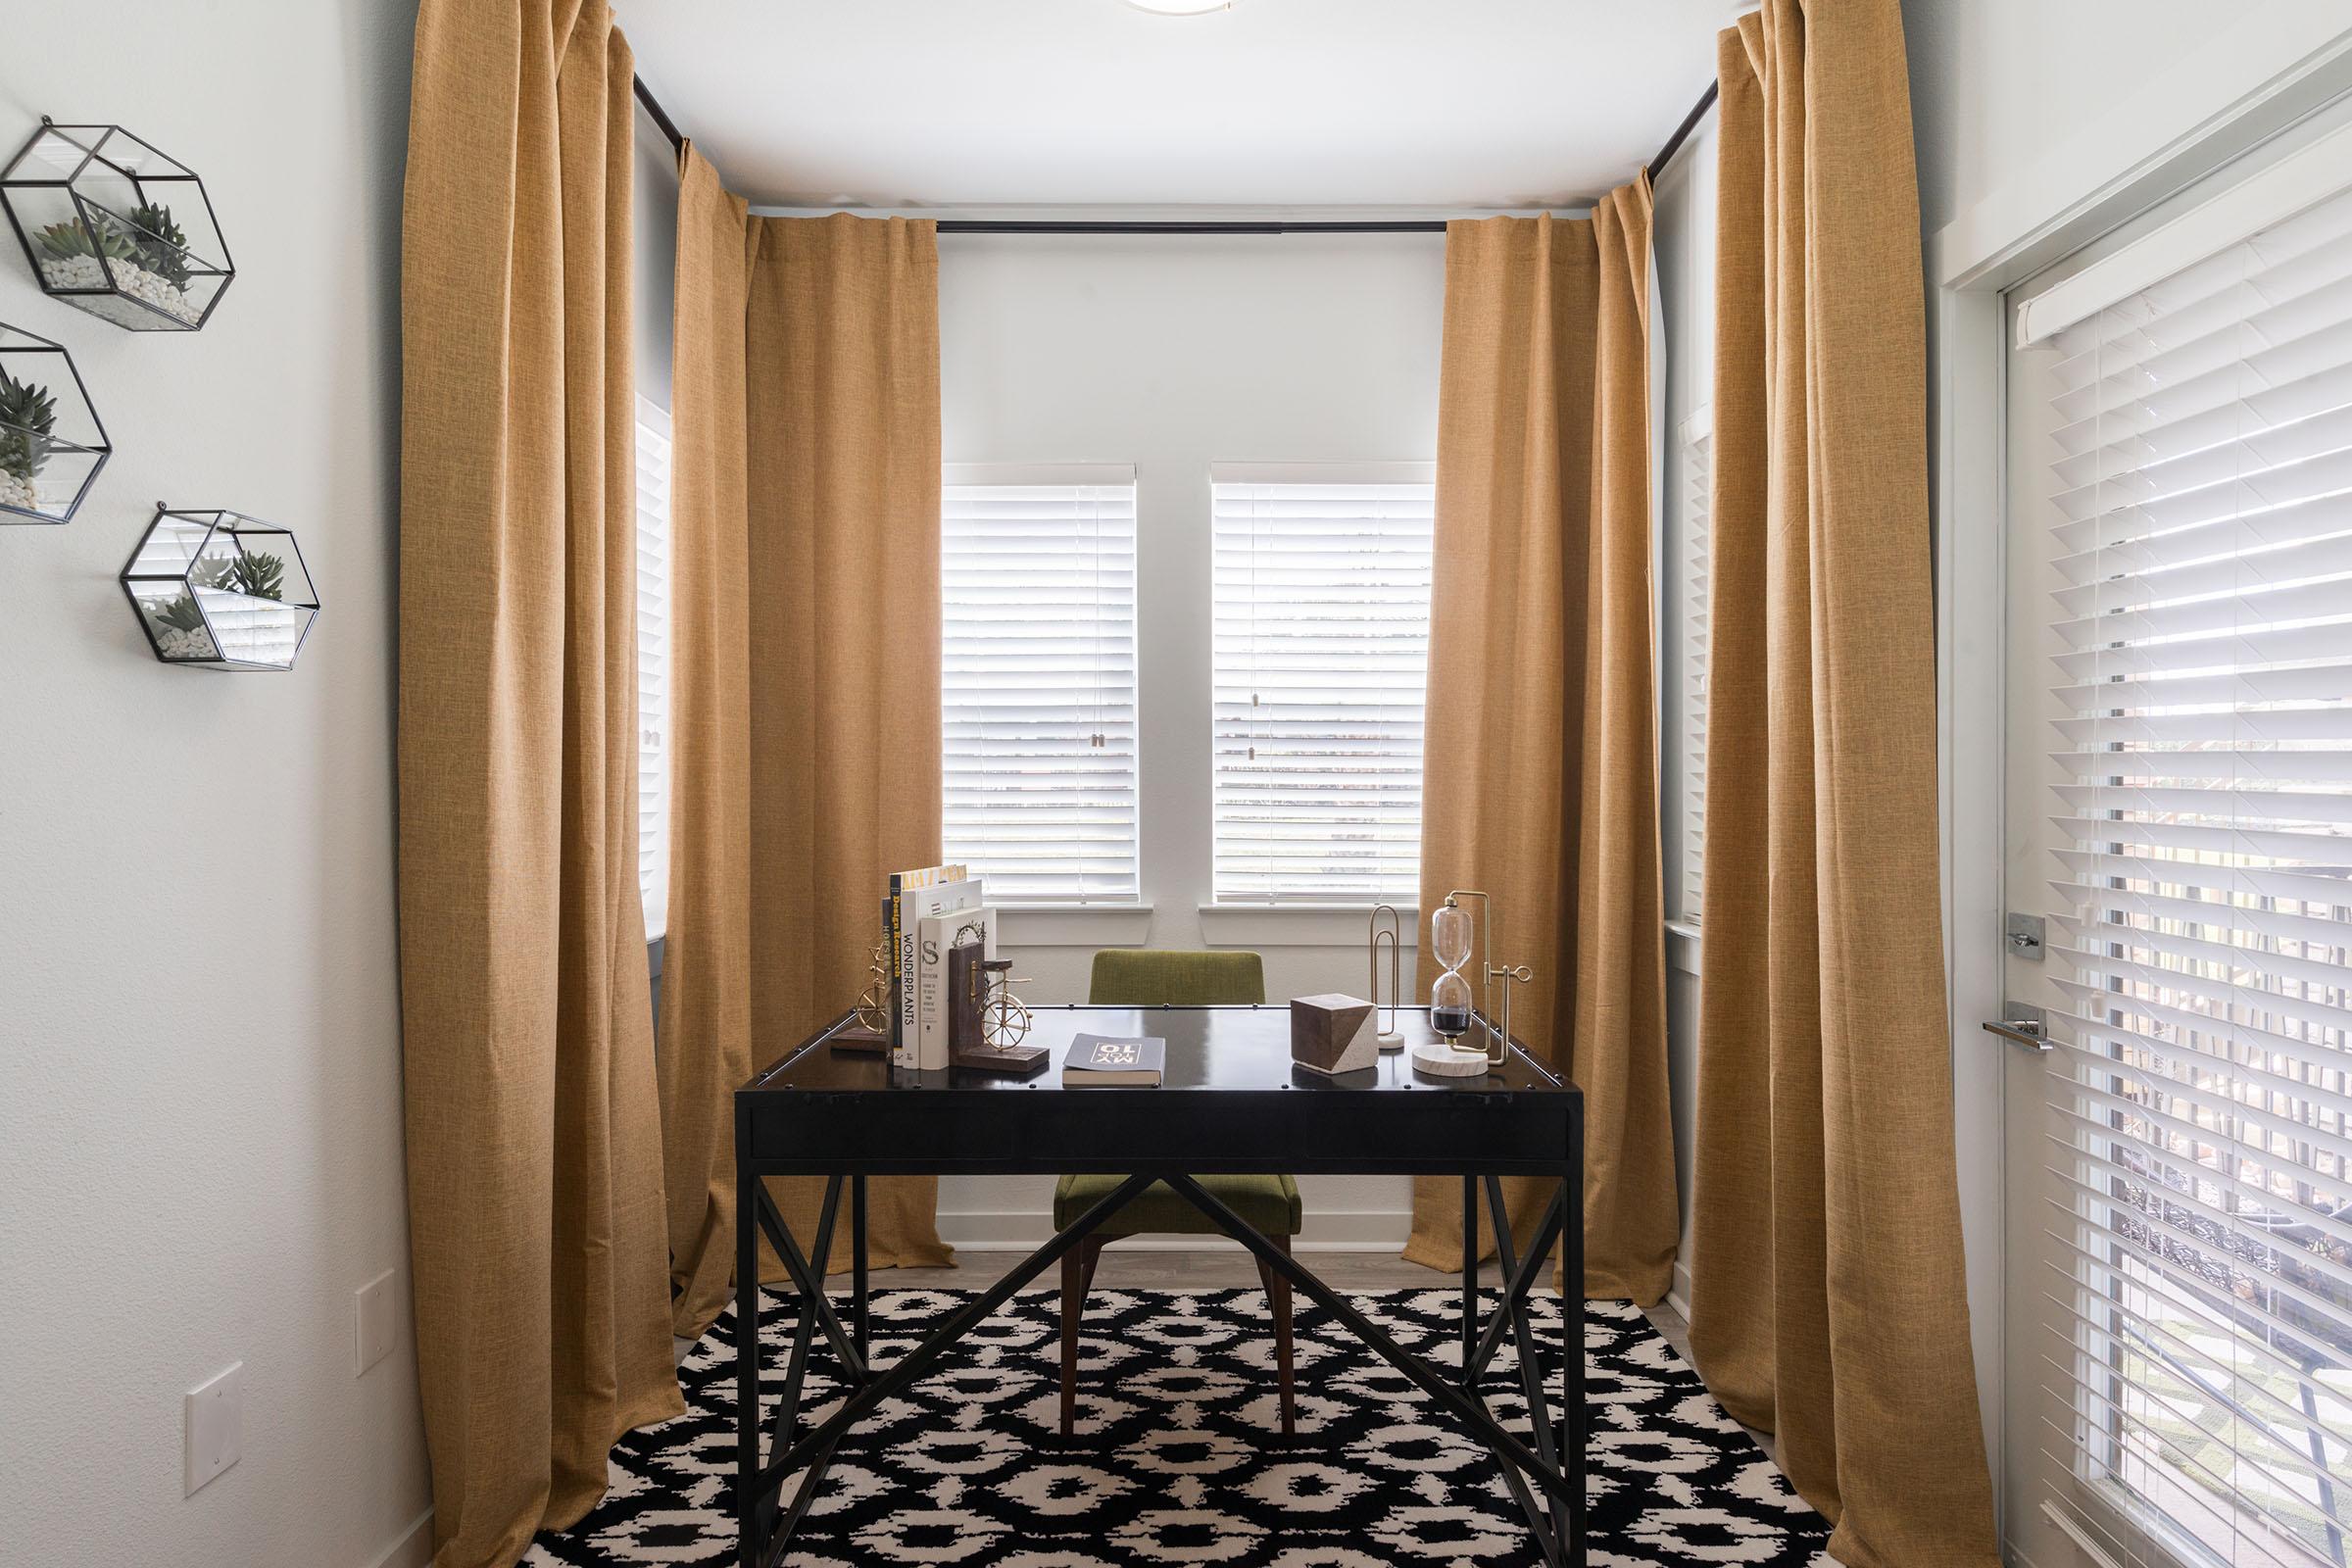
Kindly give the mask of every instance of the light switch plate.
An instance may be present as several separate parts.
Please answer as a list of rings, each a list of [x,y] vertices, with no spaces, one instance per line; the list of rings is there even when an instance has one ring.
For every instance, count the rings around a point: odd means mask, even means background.
[[[387,1270],[356,1291],[355,1334],[355,1376],[363,1374],[389,1353],[393,1340],[393,1291],[394,1271]]]
[[[242,1362],[233,1365],[185,1395],[183,1416],[185,1495],[191,1495],[241,1458],[242,1415]]]

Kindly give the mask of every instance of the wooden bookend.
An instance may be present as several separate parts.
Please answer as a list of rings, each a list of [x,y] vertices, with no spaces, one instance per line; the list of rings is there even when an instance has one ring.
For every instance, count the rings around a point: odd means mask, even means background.
[[[1295,1065],[1325,1075],[1337,1075],[1374,1066],[1379,1056],[1374,1004],[1342,994],[1327,994],[1296,999],[1290,1004],[1292,1055]]]
[[[983,948],[976,942],[952,947],[947,956],[948,1023],[950,1061],[955,1068],[1026,1077],[1045,1071],[1051,1060],[1051,1049],[1044,1046],[1019,1046],[1002,1050],[986,1045],[983,1027]]]
[[[889,1052],[890,1044],[886,1036],[862,1027],[854,1016],[834,1032],[827,1042],[834,1051],[878,1054]]]

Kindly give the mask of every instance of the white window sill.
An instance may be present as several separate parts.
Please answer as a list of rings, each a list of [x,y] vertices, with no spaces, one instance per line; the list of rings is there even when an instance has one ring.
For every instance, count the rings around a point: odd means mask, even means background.
[[[1374,904],[1250,904],[1229,903],[1198,906],[1202,941],[1209,946],[1256,949],[1271,947],[1330,947],[1362,948],[1369,940],[1368,924]],[[1418,910],[1408,904],[1396,906],[1402,950],[1410,952],[1417,946]]]
[[[1669,968],[1694,976],[1700,972],[1701,928],[1695,920],[1670,920],[1665,923],[1666,939],[1666,960]]]
[[[1056,902],[1002,906],[999,910],[999,942],[1008,947],[1064,947],[1097,948],[1144,945],[1150,938],[1154,906],[1146,903],[1102,903]]]

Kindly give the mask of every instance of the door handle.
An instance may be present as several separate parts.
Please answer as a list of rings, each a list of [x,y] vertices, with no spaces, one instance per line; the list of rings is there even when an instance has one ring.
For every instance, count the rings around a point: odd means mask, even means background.
[[[2010,1018],[1996,1021],[1987,1020],[1982,1025],[1985,1031],[2001,1037],[2012,1044],[2040,1053],[2047,1053],[2053,1049],[2051,1042],[2045,1037],[2042,1020],[2028,1018]]]

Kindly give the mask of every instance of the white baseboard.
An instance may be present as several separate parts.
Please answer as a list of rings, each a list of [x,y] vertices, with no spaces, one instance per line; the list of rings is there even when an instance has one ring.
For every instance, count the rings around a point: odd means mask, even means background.
[[[1691,1285],[1691,1277],[1686,1264],[1679,1257],[1673,1265],[1672,1280],[1665,1303],[1671,1308],[1688,1324],[1690,1316],[1690,1299]]]
[[[406,1530],[401,1537],[368,1564],[367,1568],[426,1568],[432,1557],[432,1510],[428,1507]]]
[[[1396,1252],[1401,1250],[1410,1230],[1410,1210],[1369,1210],[1365,1211],[1314,1211],[1307,1214],[1304,1233],[1294,1242],[1294,1250],[1304,1252]],[[956,1250],[982,1252],[1034,1250],[1053,1235],[1050,1211],[987,1211],[942,1212],[937,1217],[942,1239]],[[1157,1251],[1240,1250],[1239,1244],[1220,1235],[1142,1236],[1120,1242],[1121,1249]]]

